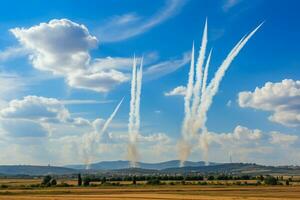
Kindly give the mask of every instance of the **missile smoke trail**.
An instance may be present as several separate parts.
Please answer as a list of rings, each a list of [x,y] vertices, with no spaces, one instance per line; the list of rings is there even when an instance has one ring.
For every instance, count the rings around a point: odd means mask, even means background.
[[[207,87],[206,93],[204,94],[202,102],[200,106],[199,111],[197,116],[197,120],[195,124],[195,130],[199,130],[200,128],[205,127],[205,125],[207,118],[207,112],[209,109],[212,103],[213,98],[216,94],[218,91],[219,86],[225,74],[226,70],[227,70],[234,59],[245,45],[248,41],[262,25],[264,23],[262,23],[251,32],[248,36],[243,38],[232,50],[228,55],[219,68],[215,74],[214,78],[212,79],[210,83]]]
[[[192,114],[193,118],[195,118],[197,110],[198,107],[200,102],[201,96],[201,86],[203,79],[203,66],[205,58],[205,55],[207,43],[207,19],[205,22],[205,25],[203,33],[202,42],[196,66],[196,81],[194,87],[193,95],[194,97],[192,107]],[[194,131],[193,132],[194,134]]]
[[[186,93],[184,100],[184,110],[185,114],[182,127],[182,137],[183,135],[182,141],[180,141],[178,145],[179,149],[180,166],[183,166],[185,161],[190,153],[190,147],[188,143],[187,142],[189,134],[189,128],[191,117],[191,107],[190,109],[191,103],[191,99],[193,94],[194,76],[194,42],[192,46],[191,58],[191,62],[190,66],[189,77],[187,86]]]
[[[194,43],[192,47],[191,61],[189,74],[189,78],[188,82],[187,87],[185,98],[184,106],[185,110],[185,115],[183,125],[182,133],[184,133],[183,137],[184,136],[187,134],[189,124],[191,116],[191,112],[190,105],[193,91],[194,79]],[[186,137],[185,139],[187,139]]]
[[[208,73],[210,61],[212,52],[212,50],[211,50],[207,59],[204,72],[203,77],[203,81],[201,93],[202,95],[205,94],[207,82]]]
[[[206,162],[208,161],[209,133],[206,127],[207,113],[213,101],[214,96],[217,94],[221,81],[230,65],[234,59],[239,53],[249,40],[263,24],[263,22],[251,32],[247,35],[242,38],[234,47],[230,52],[222,63],[211,81],[207,87],[207,80],[212,50],[210,52],[205,64],[204,74],[202,70],[205,59],[205,54],[207,42],[207,20],[206,20],[204,29],[203,34],[201,47],[198,58],[197,62],[196,73],[196,80],[195,85],[193,82],[195,74],[194,73],[194,46],[193,44],[191,63],[188,81],[187,86],[187,91],[185,95],[185,116],[184,116],[182,132],[183,140],[179,143],[180,153],[181,166],[190,154],[190,148],[191,148],[186,139],[192,132],[192,137],[200,133],[199,138],[199,144],[203,152]],[[192,102],[192,109],[191,106],[191,100]]]
[[[128,127],[129,137],[128,152],[128,156],[130,160],[131,167],[137,167],[138,155],[136,144],[138,138],[140,125],[140,100],[142,84],[142,78],[143,58],[141,61],[140,66],[138,71],[136,68],[136,60],[134,57],[133,64],[132,78],[131,85],[131,98],[130,105],[129,120]]]
[[[99,140],[101,136],[105,133],[111,122],[115,116],[119,109],[124,99],[124,97],[123,97],[116,107],[113,112],[110,116],[106,121],[103,126],[99,134],[98,133],[98,138]]]
[[[97,144],[100,140],[102,135],[105,133],[111,122],[117,113],[123,101],[124,97],[123,97],[121,101],[118,104],[111,115],[110,116],[105,122],[100,132],[95,131],[86,135],[85,135],[83,139],[85,144],[84,147],[84,152],[86,160],[85,162],[86,164],[86,169],[89,169],[91,160],[92,160],[93,154],[97,145]]]

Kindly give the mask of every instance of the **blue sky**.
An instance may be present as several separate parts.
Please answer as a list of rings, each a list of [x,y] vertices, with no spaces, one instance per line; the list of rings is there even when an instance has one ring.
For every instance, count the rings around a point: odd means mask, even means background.
[[[130,95],[130,81],[133,54],[139,57],[144,56],[144,77],[141,100],[141,136],[139,144],[140,160],[150,162],[177,159],[176,146],[181,136],[181,128],[184,115],[183,95],[164,95],[177,87],[187,85],[191,49],[193,41],[198,52],[206,16],[208,19],[208,48],[214,48],[210,68],[209,79],[213,78],[214,73],[232,48],[242,37],[264,21],[263,25],[250,40],[234,60],[221,83],[219,90],[208,113],[207,127],[211,133],[209,156],[210,161],[227,162],[231,153],[235,161],[254,162],[265,164],[299,164],[299,154],[286,152],[298,152],[300,147],[299,129],[300,123],[300,111],[299,54],[300,50],[298,1],[294,1],[226,0],[213,1],[203,0],[190,0],[140,1],[136,0],[86,1],[13,1],[2,2],[0,22],[0,114],[0,150],[5,153],[0,156],[1,164],[56,164],[83,163],[85,158],[82,141],[85,136],[97,130],[110,115],[120,100],[125,97],[123,104],[95,150],[92,161],[126,159],[127,129]],[[196,145],[192,150],[189,160],[204,160],[203,152]]]

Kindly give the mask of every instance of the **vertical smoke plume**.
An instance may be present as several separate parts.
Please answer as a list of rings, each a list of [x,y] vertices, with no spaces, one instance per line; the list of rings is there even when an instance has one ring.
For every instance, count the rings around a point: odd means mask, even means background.
[[[205,55],[207,43],[207,20],[206,20],[204,29],[203,33],[202,42],[196,66],[196,81],[193,90],[194,90],[193,93],[194,97],[192,105],[192,115],[194,119],[200,102],[201,96],[201,87],[203,79],[203,66],[205,58]],[[194,134],[194,131],[193,132]]]
[[[142,85],[142,78],[143,58],[141,61],[140,66],[138,71],[136,68],[136,60],[134,57],[133,66],[132,76],[131,87],[131,99],[130,104],[129,121],[128,128],[129,136],[128,153],[128,157],[130,160],[131,167],[137,167],[138,155],[138,153],[136,145],[139,134],[140,122],[140,100]]]
[[[214,97],[218,91],[221,81],[230,65],[234,59],[249,40],[256,32],[262,25],[262,23],[257,27],[249,34],[243,37],[234,47],[220,66],[211,82],[207,86],[207,81],[208,73],[212,51],[211,50],[207,59],[203,74],[202,70],[205,59],[205,54],[207,42],[207,20],[206,20],[204,29],[203,34],[201,47],[198,58],[196,70],[196,77],[194,73],[194,48],[193,46],[192,54],[191,63],[187,87],[187,91],[185,97],[185,114],[183,122],[183,126],[182,130],[183,140],[179,143],[180,155],[179,153],[180,160],[182,165],[189,155],[191,150],[191,145],[187,142],[186,138],[191,134],[193,136],[199,134],[199,144],[203,152],[207,164],[208,159],[209,137],[209,133],[206,127],[207,113],[212,103]],[[196,78],[195,84],[192,81]],[[191,90],[193,92],[191,95]]]
[[[106,131],[110,124],[113,119],[117,113],[123,101],[124,97],[123,97],[121,101],[118,104],[111,115],[110,116],[105,122],[101,130],[98,132],[95,130],[92,132],[84,135],[83,139],[84,143],[84,151],[85,159],[86,169],[89,169],[90,168],[90,164],[93,159],[93,156],[95,152],[99,142],[100,142],[101,138]]]
[[[193,94],[194,76],[194,44],[193,42],[191,56],[191,61],[189,73],[189,77],[185,96],[184,101],[184,114],[185,112],[182,128],[182,137],[183,135],[182,141],[179,142],[178,146],[179,150],[180,166],[183,166],[185,161],[190,153],[190,147],[187,140],[190,139],[187,137],[191,134],[189,132],[189,128],[191,117],[191,107],[190,109],[191,103],[191,99]]]

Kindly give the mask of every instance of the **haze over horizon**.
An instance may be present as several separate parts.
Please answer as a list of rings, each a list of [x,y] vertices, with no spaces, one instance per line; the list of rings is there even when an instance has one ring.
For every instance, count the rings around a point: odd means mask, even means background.
[[[209,147],[206,155],[204,150],[197,145],[188,146],[187,160],[196,161],[207,160],[213,162],[243,162],[270,165],[300,165],[300,78],[299,39],[300,23],[299,2],[293,1],[286,2],[268,1],[223,0],[219,1],[198,0],[130,1],[70,1],[17,1],[2,2],[0,24],[0,165],[11,164],[55,165],[86,164],[110,160],[128,160],[130,156],[132,162],[158,162],[170,160],[179,160],[178,148],[182,135],[182,123],[186,115],[184,106],[186,89],[189,78],[192,46],[194,41],[196,63],[201,45],[205,20],[208,19],[207,36],[207,45],[203,68],[209,56],[209,51],[213,48],[207,75],[207,86],[213,78],[226,57],[239,41],[264,21],[263,26],[256,32],[233,60],[215,94],[211,88],[212,103],[204,114],[208,121],[199,123],[202,129],[204,124],[208,132],[206,143]],[[141,90],[137,89],[132,93],[132,72],[134,56],[138,67],[143,59],[142,75],[136,77]],[[128,145],[130,139],[137,151],[133,156],[128,155]],[[138,118],[138,125],[133,125],[133,118]]]

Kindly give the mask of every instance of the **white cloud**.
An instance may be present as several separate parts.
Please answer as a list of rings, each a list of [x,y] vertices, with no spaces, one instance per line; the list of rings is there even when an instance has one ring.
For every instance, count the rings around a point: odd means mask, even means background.
[[[21,47],[10,47],[4,50],[5,51],[0,51],[0,61],[8,61],[6,60],[12,59],[16,57],[23,56],[27,55],[29,52],[25,48]]]
[[[176,59],[171,59],[167,61],[160,62],[151,66],[148,67],[143,74],[147,80],[150,80],[158,78],[164,76],[173,72],[186,65],[190,60],[190,53],[187,53],[187,52],[182,55],[182,58]]]
[[[184,96],[186,92],[186,87],[184,86],[179,86],[175,88],[168,92],[165,92],[164,95],[167,96]]]
[[[42,23],[36,26],[34,26],[28,29],[22,28],[15,28],[10,30],[23,46],[33,51],[34,53],[31,58],[34,66],[39,69],[42,70],[50,71],[56,74],[64,74],[73,70],[83,70],[89,62],[90,56],[88,51],[98,46],[98,40],[88,32],[88,29],[84,25],[80,25],[69,20],[65,19],[58,20],[54,19],[47,23]]]
[[[14,137],[30,137],[28,138],[35,137],[45,137],[48,135],[48,131],[46,127],[43,126],[43,124],[37,122],[32,120],[22,119],[0,119],[0,125],[1,127],[7,135]]]
[[[298,140],[299,140],[299,137],[296,135],[283,134],[279,132],[271,132],[271,134],[270,143],[275,144],[279,144],[285,146],[286,146],[290,145],[294,143]]]
[[[132,58],[118,57],[92,58],[89,52],[98,46],[99,42],[96,37],[90,34],[88,30],[84,25],[78,24],[67,19],[54,19],[48,23],[44,23],[28,28],[15,28],[10,30],[19,41],[23,49],[26,49],[29,53],[29,57],[32,64],[36,69],[49,72],[55,75],[64,77],[68,85],[74,88],[91,90],[98,92],[107,92],[111,90],[116,86],[130,80],[130,76],[132,64]],[[173,59],[155,64],[147,68],[144,74],[147,79],[154,79],[170,73],[185,65],[189,60],[189,56],[186,52],[181,59]],[[157,54],[152,52],[145,56],[145,64],[153,63],[157,58]]]
[[[87,120],[82,118],[72,118],[70,113],[63,103],[58,100],[54,98],[50,98],[34,96],[27,96],[19,100],[17,99],[10,101],[6,107],[0,110],[0,125],[5,131],[8,136],[28,137],[40,135],[41,136],[52,136],[52,134],[66,134],[69,132],[77,133],[73,130],[75,126],[80,132],[81,128],[86,128],[91,127],[91,123]]]
[[[99,92],[107,92],[115,86],[129,80],[128,76],[122,72],[115,70],[111,67],[127,65],[129,64],[129,58],[105,58],[92,60],[89,52],[97,47],[99,43],[96,37],[91,35],[86,27],[66,19],[55,19],[47,23],[41,23],[38,25],[28,28],[15,28],[10,30],[18,40],[22,46],[30,51],[30,59],[34,67],[39,70],[48,71],[56,75],[63,76],[69,85],[75,88],[87,89]],[[102,66],[107,63],[107,67]]]
[[[147,31],[168,19],[176,14],[182,8],[186,1],[187,0],[167,0],[165,6],[153,15],[147,18],[139,16],[134,13],[129,13],[113,17],[100,27],[98,28],[98,32],[104,42],[114,42],[124,40],[138,35]]]
[[[294,127],[300,125],[300,81],[295,81],[290,79],[286,79],[281,82],[276,83],[268,82],[261,88],[256,88],[254,92],[246,91],[239,93],[238,98],[239,105],[244,108],[247,107],[254,108],[259,110],[270,111],[274,113],[268,119],[272,121],[287,126]]]
[[[35,96],[27,96],[23,98],[25,99],[19,100],[13,100],[9,102],[8,107],[4,108],[0,112],[1,117],[6,118],[10,118],[33,119],[37,119],[41,120],[52,119],[58,119],[61,121],[67,121],[70,116],[70,114],[63,104],[56,99],[52,98],[48,98]]]
[[[244,0],[224,0],[223,9],[224,12],[226,12],[230,10],[230,9],[234,7],[240,3],[242,3],[240,2]]]
[[[96,100],[84,99],[68,99],[66,100],[60,100],[61,103],[65,105],[70,105],[85,104],[106,104],[114,102],[113,100],[104,100],[100,101]]]
[[[214,159],[214,161],[218,160],[220,162],[228,162],[229,154],[234,158],[234,162],[253,162],[263,164],[280,165],[295,164],[299,164],[299,156],[294,154],[290,154],[290,152],[295,152],[299,151],[299,146],[291,144],[300,143],[299,136],[291,134],[287,134],[273,131],[269,132],[265,132],[261,130],[257,129],[251,129],[239,125],[231,132],[227,133],[223,133],[209,132],[207,136],[207,140],[210,146],[209,153],[209,157]]]

